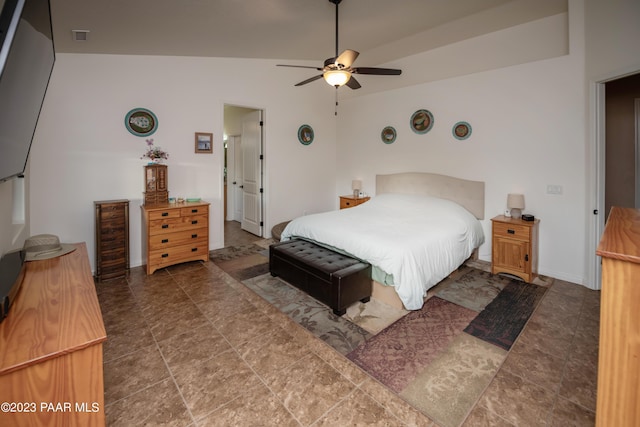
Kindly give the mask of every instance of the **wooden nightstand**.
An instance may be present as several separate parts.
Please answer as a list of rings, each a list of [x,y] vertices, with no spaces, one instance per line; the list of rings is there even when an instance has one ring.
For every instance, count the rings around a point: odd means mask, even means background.
[[[340,209],[350,208],[366,202],[366,201],[370,200],[370,196],[360,197],[357,198],[352,195],[346,195],[344,196],[340,196]]]
[[[492,219],[492,274],[507,273],[520,277],[530,284],[537,275],[538,262],[537,258],[538,252],[538,219],[531,221],[526,221],[516,218],[511,218],[500,215]]]

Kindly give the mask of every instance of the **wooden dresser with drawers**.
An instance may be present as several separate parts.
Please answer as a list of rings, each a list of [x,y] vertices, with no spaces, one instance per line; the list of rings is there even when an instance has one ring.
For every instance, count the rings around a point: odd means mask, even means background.
[[[94,201],[95,215],[96,262],[95,277],[99,280],[105,280],[125,276],[130,268],[129,243],[129,200]]]
[[[205,202],[146,205],[141,206],[142,218],[142,237],[143,261],[146,261],[146,274],[153,274],[156,270],[175,264],[198,260],[207,261],[209,254],[209,203]]]

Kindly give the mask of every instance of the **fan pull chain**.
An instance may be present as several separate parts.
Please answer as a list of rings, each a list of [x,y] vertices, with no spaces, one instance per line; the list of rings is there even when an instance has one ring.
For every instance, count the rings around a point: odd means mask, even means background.
[[[335,108],[334,115],[337,116],[338,104],[338,88],[336,85],[335,98]]]

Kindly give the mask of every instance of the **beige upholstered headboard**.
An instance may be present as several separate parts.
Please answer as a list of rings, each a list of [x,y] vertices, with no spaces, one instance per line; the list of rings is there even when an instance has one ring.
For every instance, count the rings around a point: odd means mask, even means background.
[[[411,194],[421,194],[451,200],[463,206],[479,219],[484,219],[484,182],[466,180],[449,176],[430,173],[409,172],[384,175],[376,175],[376,194],[390,193]]]

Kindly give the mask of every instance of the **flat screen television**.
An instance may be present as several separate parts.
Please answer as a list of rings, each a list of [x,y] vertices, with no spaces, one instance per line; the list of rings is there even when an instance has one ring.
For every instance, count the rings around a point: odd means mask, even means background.
[[[55,60],[55,56],[49,0],[5,0],[0,16],[0,182],[24,174],[29,152]]]

